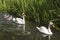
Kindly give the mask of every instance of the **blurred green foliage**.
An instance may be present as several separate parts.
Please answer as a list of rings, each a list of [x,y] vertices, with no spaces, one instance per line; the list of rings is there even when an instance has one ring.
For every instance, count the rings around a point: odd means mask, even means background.
[[[21,15],[23,12],[27,15],[26,18],[27,20],[37,22],[38,24],[41,23],[46,23],[50,21],[50,20],[59,19],[60,19],[60,0],[0,0],[0,12],[6,12],[14,15],[21,16]]]

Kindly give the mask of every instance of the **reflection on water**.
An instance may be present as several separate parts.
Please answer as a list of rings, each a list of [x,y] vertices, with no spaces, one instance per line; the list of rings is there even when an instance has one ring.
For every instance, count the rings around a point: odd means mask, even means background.
[[[0,17],[1,18],[0,21],[0,40],[48,40],[48,36],[46,37],[42,37],[40,33],[36,28],[36,24],[35,24],[31,22],[26,22],[26,25],[22,25],[18,26],[12,22],[8,21],[7,21],[4,19]],[[60,40],[60,31],[58,31],[52,28],[53,35],[52,35],[50,40]]]

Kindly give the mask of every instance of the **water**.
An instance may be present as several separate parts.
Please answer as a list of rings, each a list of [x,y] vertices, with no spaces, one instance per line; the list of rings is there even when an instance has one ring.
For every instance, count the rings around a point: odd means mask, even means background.
[[[7,20],[2,17],[4,16],[1,16],[0,19],[0,40],[48,40],[48,37],[42,37],[40,33],[36,28],[36,24],[35,24],[32,22],[27,22],[26,20],[26,25],[22,25],[18,26],[14,23],[10,21],[5,21]],[[57,29],[52,28],[53,35],[52,35],[50,40],[60,40],[60,31],[55,30]],[[25,27],[25,28],[22,27],[26,26]]]

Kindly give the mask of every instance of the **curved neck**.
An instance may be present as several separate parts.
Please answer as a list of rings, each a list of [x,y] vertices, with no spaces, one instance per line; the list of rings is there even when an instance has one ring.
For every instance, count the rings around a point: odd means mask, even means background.
[[[48,28],[49,33],[51,33],[50,25],[51,26],[49,23]]]
[[[25,16],[23,14],[23,22],[25,25]]]
[[[51,25],[49,23],[48,28],[49,30]]]

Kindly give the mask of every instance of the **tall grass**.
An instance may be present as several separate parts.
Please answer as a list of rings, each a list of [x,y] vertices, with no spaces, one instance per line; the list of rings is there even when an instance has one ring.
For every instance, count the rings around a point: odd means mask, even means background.
[[[7,12],[14,15],[21,16],[21,15],[23,12],[27,15],[26,19],[32,21],[39,23],[46,23],[51,20],[59,18],[58,19],[60,18],[59,14],[60,16],[60,0],[0,0],[0,11],[5,12]]]

